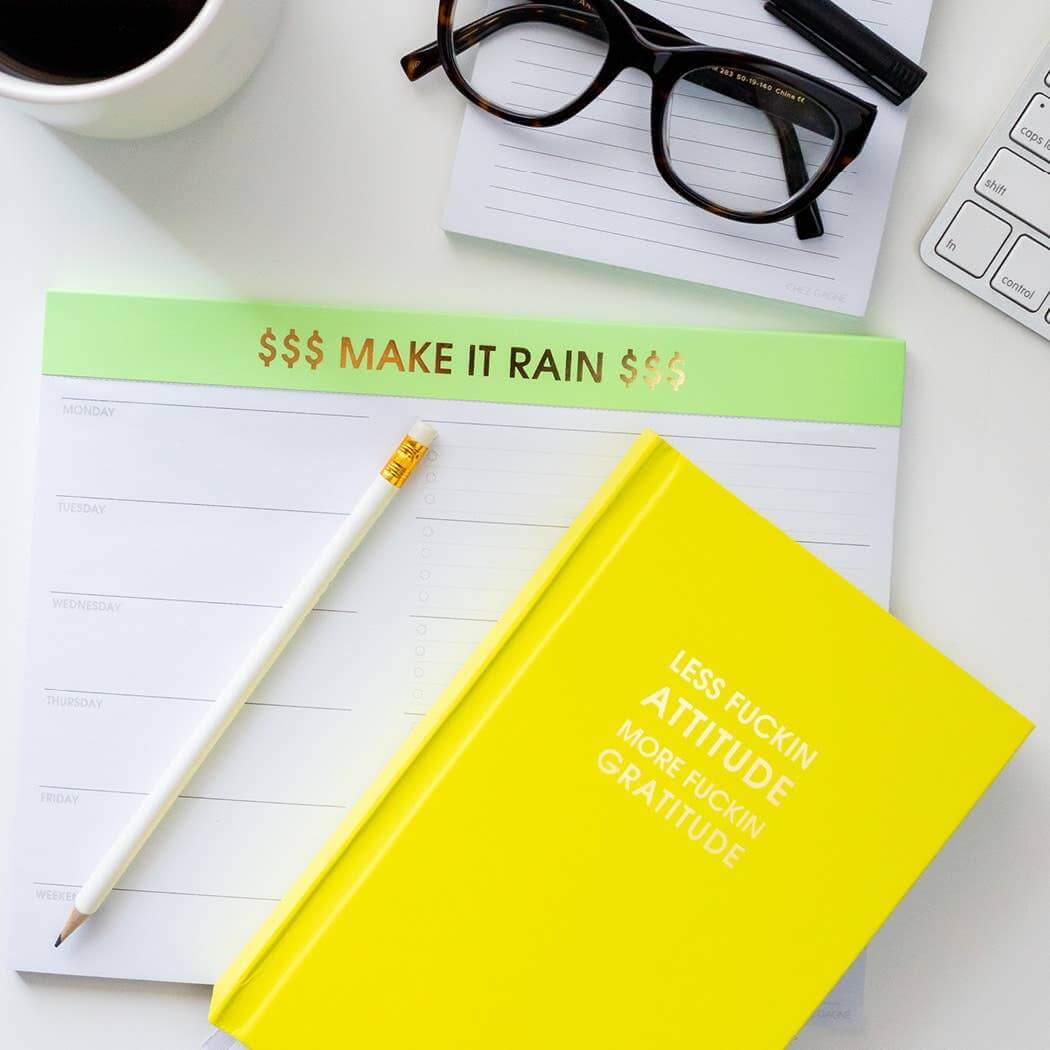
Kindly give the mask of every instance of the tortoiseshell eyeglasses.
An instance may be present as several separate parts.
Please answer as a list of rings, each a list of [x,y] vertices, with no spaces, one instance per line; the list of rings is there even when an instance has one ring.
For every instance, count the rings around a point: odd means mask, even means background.
[[[768,224],[793,218],[800,240],[814,239],[825,233],[816,200],[859,154],[873,128],[877,107],[797,69],[752,54],[701,45],[625,0],[551,0],[541,3],[519,3],[486,13],[486,0],[439,0],[437,41],[405,56],[400,63],[412,82],[441,66],[457,89],[471,102],[506,122],[545,129],[569,120],[598,98],[625,70],[636,69],[651,77],[650,135],[657,169],[668,185],[689,202],[720,217],[745,223]],[[523,41],[570,59],[569,67],[553,65],[562,77],[541,86],[506,77]]]

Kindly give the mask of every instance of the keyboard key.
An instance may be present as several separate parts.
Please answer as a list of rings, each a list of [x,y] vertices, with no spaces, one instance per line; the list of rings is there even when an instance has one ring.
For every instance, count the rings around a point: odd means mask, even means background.
[[[1036,94],[1011,132],[1011,138],[1020,145],[1045,160],[1050,160],[1050,97],[1043,94]]]
[[[997,254],[1012,232],[1011,226],[974,202],[966,201],[934,249],[937,254],[975,277],[983,277]]]
[[[1050,250],[1028,236],[1022,236],[1002,264],[992,280],[992,287],[1008,298],[1035,314],[1050,295]]]
[[[1000,149],[976,185],[976,193],[985,198],[1044,233],[1050,235],[1050,176],[1035,165],[1007,149]]]

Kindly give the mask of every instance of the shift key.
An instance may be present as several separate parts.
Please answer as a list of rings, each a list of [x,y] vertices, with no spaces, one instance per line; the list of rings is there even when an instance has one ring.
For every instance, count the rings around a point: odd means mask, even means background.
[[[977,193],[1045,234],[1050,235],[1050,176],[1035,165],[1023,159],[1008,149],[999,150],[992,162],[978,181],[975,188]]]

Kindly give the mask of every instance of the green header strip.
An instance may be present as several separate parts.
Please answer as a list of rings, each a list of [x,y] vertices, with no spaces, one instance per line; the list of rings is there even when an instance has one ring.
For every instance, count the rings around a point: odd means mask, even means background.
[[[895,340],[851,336],[757,332],[354,309],[266,303],[137,298],[51,292],[47,305],[44,372],[57,375],[275,389],[307,390],[495,402],[899,426],[901,419],[904,375],[904,344]]]

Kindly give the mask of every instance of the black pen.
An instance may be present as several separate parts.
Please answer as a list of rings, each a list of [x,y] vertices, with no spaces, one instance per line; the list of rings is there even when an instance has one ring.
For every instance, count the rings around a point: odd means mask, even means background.
[[[830,0],[766,0],[765,9],[782,21],[896,105],[900,105],[914,94],[927,75],[925,70]]]

